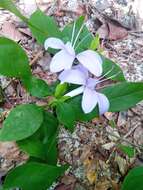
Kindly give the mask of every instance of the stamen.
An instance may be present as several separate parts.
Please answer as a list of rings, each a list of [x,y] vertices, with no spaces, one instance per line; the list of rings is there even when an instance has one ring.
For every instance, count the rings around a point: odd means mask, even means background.
[[[90,33],[86,35],[78,44],[75,48],[75,51],[81,44],[81,42],[82,44],[84,40],[90,35],[92,35]]]
[[[106,76],[110,73],[112,72],[115,67],[114,64],[111,69],[99,78],[97,79],[100,80]]]
[[[74,42],[73,47],[74,48],[79,37],[79,36],[82,31],[82,30],[85,25],[85,23],[83,23],[78,33]]]
[[[74,22],[73,27],[72,33],[71,44],[73,44],[74,34],[75,36],[75,30],[76,22]]]
[[[119,72],[115,74],[108,78],[102,80],[98,82],[98,84],[102,82],[104,82],[117,76],[122,72],[120,70]]]

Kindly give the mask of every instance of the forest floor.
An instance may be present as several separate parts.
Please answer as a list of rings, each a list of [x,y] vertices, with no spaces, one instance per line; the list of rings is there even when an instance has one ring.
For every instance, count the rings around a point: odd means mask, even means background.
[[[78,123],[75,132],[72,134],[62,128],[59,137],[59,159],[71,165],[70,171],[63,177],[59,183],[54,185],[52,189],[59,190],[107,190],[111,189],[120,190],[120,185],[128,170],[137,165],[142,165],[143,157],[141,146],[143,145],[143,103],[139,103],[136,107],[119,113],[113,113],[107,112],[102,117],[93,119],[91,123]],[[56,20],[61,28],[66,24],[71,22],[80,15],[85,15],[87,27],[94,35],[98,32],[101,39],[101,47],[105,55],[119,64],[123,71],[128,81],[143,81],[143,17],[141,8],[143,5],[139,0],[132,1],[128,0],[58,0],[54,1],[50,0],[38,0],[36,1],[20,0],[15,2],[26,15],[30,15],[37,7],[41,9],[48,15],[54,16]],[[49,64],[51,59],[51,55],[44,51],[43,47],[37,44],[26,25],[13,15],[5,10],[0,10],[0,35],[8,37],[14,40],[23,46],[29,57],[33,73],[43,79],[49,84],[56,79],[56,76],[49,72]],[[13,106],[22,103],[36,102],[38,104],[42,104],[43,102],[29,96],[22,87],[19,81],[12,79],[8,79],[5,77],[0,77],[0,84],[4,92],[4,102],[0,109],[0,125]],[[27,155],[19,151],[15,143],[6,142],[0,144],[0,177],[4,176],[8,170],[19,164],[24,163],[27,159]],[[135,155],[130,159],[119,147],[120,144],[130,146],[135,149]],[[3,102],[3,97],[0,95],[0,102]]]

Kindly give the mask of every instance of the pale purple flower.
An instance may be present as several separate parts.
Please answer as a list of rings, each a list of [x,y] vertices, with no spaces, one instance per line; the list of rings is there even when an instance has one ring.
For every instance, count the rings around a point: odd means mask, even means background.
[[[81,65],[77,65],[79,66],[75,66],[71,69],[63,71],[59,76],[59,80],[62,82],[66,82],[68,83],[81,85],[81,86],[77,88],[66,94],[64,95],[67,96],[73,97],[82,93],[83,93],[82,100],[82,108],[85,114],[86,113],[90,113],[96,106],[98,103],[99,110],[99,114],[101,115],[106,112],[108,111],[110,103],[109,102],[108,98],[103,94],[96,91],[96,85],[101,82],[97,79],[96,79],[89,77],[88,70]]]
[[[76,55],[74,47],[71,42],[67,42],[66,44],[61,40],[57,38],[53,38],[51,37],[46,40],[44,45],[46,50],[49,48],[60,49],[60,51],[54,55],[50,64],[50,68],[51,72],[59,72],[63,70],[66,70],[71,68],[75,59],[77,58],[78,61],[93,74],[96,76],[100,76],[102,73],[102,60],[99,54],[96,52],[92,50],[87,50],[80,53]]]

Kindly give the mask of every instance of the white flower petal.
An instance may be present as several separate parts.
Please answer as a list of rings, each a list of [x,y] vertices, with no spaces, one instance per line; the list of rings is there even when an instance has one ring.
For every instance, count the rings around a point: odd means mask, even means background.
[[[59,76],[59,79],[61,82],[65,82],[74,84],[85,85],[86,83],[86,75],[85,77],[84,73],[77,69],[71,69],[63,71]]]
[[[88,78],[87,83],[87,87],[94,90],[96,86],[99,82],[97,79],[92,78]]]
[[[75,56],[75,51],[73,47],[72,46],[71,42],[67,42],[64,48],[68,53],[74,56]]]
[[[76,69],[80,71],[85,75],[85,76],[87,80],[89,75],[88,71],[83,65],[79,64],[72,67],[74,68],[72,69]]]
[[[73,90],[70,92],[64,95],[67,96],[73,97],[78,95],[82,93],[83,93],[84,89],[84,86],[82,86],[78,88]]]
[[[97,96],[96,91],[92,90],[88,88],[85,88],[82,99],[82,108],[84,112],[85,113],[89,113],[94,109],[97,104]]]
[[[72,65],[75,58],[75,57],[69,54],[68,53],[67,51],[63,50],[59,51],[61,52],[56,53],[54,57],[53,57],[51,62],[50,65],[50,71],[53,72],[59,72],[65,69],[66,71],[66,69],[70,69]]]
[[[46,39],[44,45],[44,46],[46,50],[49,48],[58,49],[62,49],[66,46],[65,45],[62,40],[61,40],[58,38],[51,37],[51,38]]]
[[[80,53],[76,56],[80,63],[85,67],[93,74],[98,77],[102,74],[102,60],[99,54],[94,51],[90,50],[86,50],[86,51]]]
[[[101,115],[108,111],[109,107],[110,107],[110,103],[108,99],[104,94],[98,93],[97,94],[98,100],[99,114]]]

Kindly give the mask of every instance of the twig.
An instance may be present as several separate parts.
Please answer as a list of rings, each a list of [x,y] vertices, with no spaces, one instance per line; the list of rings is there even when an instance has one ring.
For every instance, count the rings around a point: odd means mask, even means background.
[[[119,137],[115,135],[112,133],[106,131],[108,134],[112,136],[117,138],[119,142],[120,140],[122,143],[122,141],[126,142],[136,148],[138,148],[142,150],[143,150],[143,146],[139,145],[136,145],[123,137]]]
[[[132,128],[131,129],[125,136],[124,134],[124,138],[125,138],[129,137],[132,133],[133,131],[134,133],[135,129],[139,126],[135,126]]]
[[[37,61],[43,54],[43,51],[41,51],[37,54],[36,55],[30,63],[30,65],[34,65]]]

